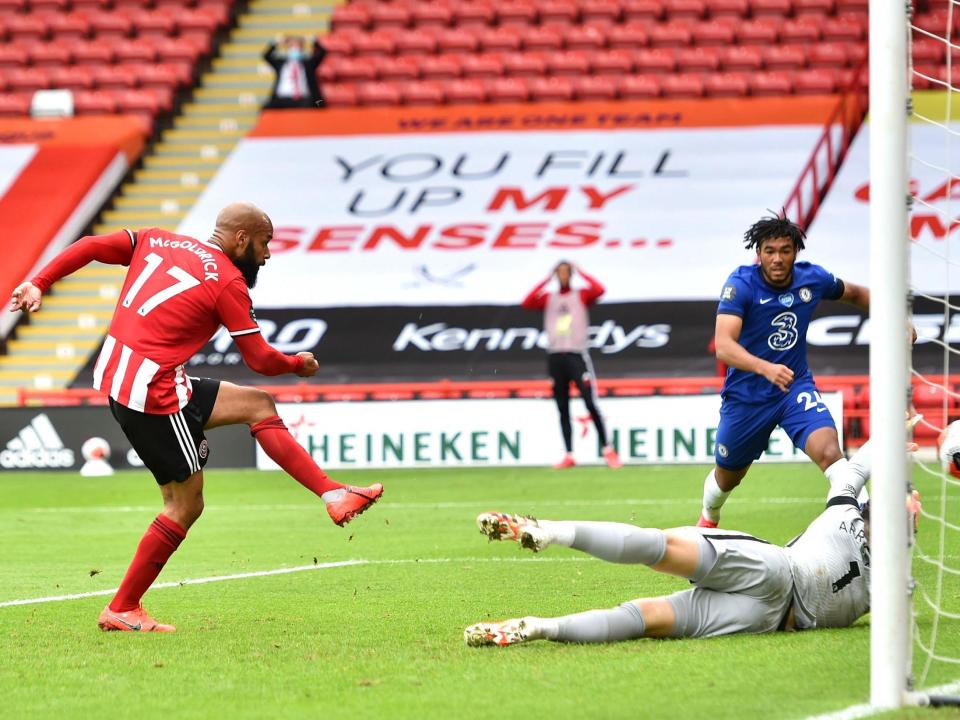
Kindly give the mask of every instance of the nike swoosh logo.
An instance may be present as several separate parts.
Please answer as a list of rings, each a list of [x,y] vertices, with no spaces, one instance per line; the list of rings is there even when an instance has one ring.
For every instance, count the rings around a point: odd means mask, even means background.
[[[142,625],[139,621],[135,626],[125,621],[121,618],[117,616],[114,616],[114,620],[115,619],[132,631],[142,631]]]
[[[759,302],[762,305],[767,303],[771,301],[773,299],[771,298],[767,298],[763,299],[760,299]]]

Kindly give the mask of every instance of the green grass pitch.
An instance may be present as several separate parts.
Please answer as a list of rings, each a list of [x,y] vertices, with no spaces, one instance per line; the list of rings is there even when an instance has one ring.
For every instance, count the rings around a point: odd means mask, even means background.
[[[513,648],[466,648],[462,628],[483,619],[568,613],[681,589],[687,584],[640,567],[609,565],[560,547],[532,557],[510,543],[487,543],[473,524],[478,511],[499,509],[550,518],[610,520],[662,527],[690,524],[697,518],[704,466],[553,471],[541,469],[427,470],[341,473],[339,478],[355,484],[385,483],[385,500],[344,529],[331,525],[319,501],[280,473],[207,472],[207,510],[159,578],[167,582],[351,560],[370,561],[365,564],[151,590],[144,604],[158,619],[178,625],[176,635],[101,634],[95,624],[105,596],[0,608],[0,716],[11,718],[419,718],[530,717],[541,718],[801,718],[865,702],[869,692],[869,621],[844,630],[683,641],[643,640],[607,646],[573,646],[542,642]],[[146,473],[124,473],[108,479],[33,473],[0,476],[0,601],[91,592],[116,587],[142,533],[159,508],[159,492]],[[821,510],[827,484],[815,466],[756,466],[728,503],[722,523],[782,543],[800,531]],[[960,621],[940,622],[937,652],[960,658]],[[918,472],[926,508],[938,512],[942,499],[937,481]],[[936,664],[927,686],[960,679],[960,665]],[[943,588],[944,606],[960,612],[960,584],[955,576]],[[944,554],[952,567],[960,566],[960,536],[948,530]],[[921,526],[921,543],[930,550],[939,544],[940,527],[929,521]],[[921,601],[920,629],[930,633],[930,614]],[[956,523],[960,494],[952,490],[949,511]],[[936,711],[908,710],[896,717],[932,717]],[[919,567],[924,587],[934,587],[932,571]]]

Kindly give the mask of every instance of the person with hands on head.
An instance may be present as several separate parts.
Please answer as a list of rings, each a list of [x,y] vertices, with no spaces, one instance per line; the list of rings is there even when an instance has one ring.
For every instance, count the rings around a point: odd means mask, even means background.
[[[525,309],[543,311],[544,327],[548,341],[548,370],[553,382],[553,396],[558,408],[565,453],[561,461],[554,466],[559,469],[570,468],[576,464],[572,452],[572,430],[569,405],[570,401],[570,383],[575,384],[594,423],[604,459],[608,466],[615,469],[621,467],[622,463],[616,451],[609,443],[604,421],[598,408],[596,377],[588,350],[589,307],[595,304],[605,291],[604,285],[568,261],[562,261],[553,268],[548,276],[531,291],[521,303]],[[586,287],[575,291],[570,284],[576,272],[585,281]],[[546,288],[555,277],[559,286],[558,292],[549,292]]]

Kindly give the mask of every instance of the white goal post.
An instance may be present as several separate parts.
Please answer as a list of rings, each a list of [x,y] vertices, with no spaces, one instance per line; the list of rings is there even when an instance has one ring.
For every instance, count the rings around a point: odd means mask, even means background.
[[[903,508],[908,474],[904,417],[908,406],[909,374],[909,350],[906,333],[909,308],[909,214],[907,139],[909,2],[894,0],[870,0],[869,17],[870,151],[870,249],[871,325],[874,329],[870,347],[870,421],[873,462],[871,489],[871,703],[876,708],[896,708],[906,703],[910,658],[910,617],[908,597],[908,535]]]

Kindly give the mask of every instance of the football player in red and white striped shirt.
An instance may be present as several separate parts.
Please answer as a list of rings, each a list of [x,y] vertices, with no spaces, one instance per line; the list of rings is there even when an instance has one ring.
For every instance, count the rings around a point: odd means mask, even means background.
[[[268,258],[273,226],[266,213],[248,203],[233,203],[219,213],[211,240],[203,241],[155,228],[81,238],[13,292],[11,308],[33,312],[40,309],[42,295],[58,280],[93,261],[130,266],[94,372],[94,386],[108,395],[112,414],[161,488],[164,506],[143,537],[118,592],[98,619],[102,630],[171,631],[175,628],[155,622],[143,609],[140,600],[203,510],[203,468],[210,452],[204,429],[246,423],[266,454],[305,487],[322,498],[333,521],[341,527],[376,501],[384,490],[379,483],[364,489],[342,485],[329,478],[290,434],[278,414],[272,397],[263,391],[226,382],[188,377],[183,366],[223,324],[228,329],[249,368],[263,375],[293,374],[310,378],[319,368],[313,354],[305,351],[290,357],[270,347],[260,334],[248,291]]]

